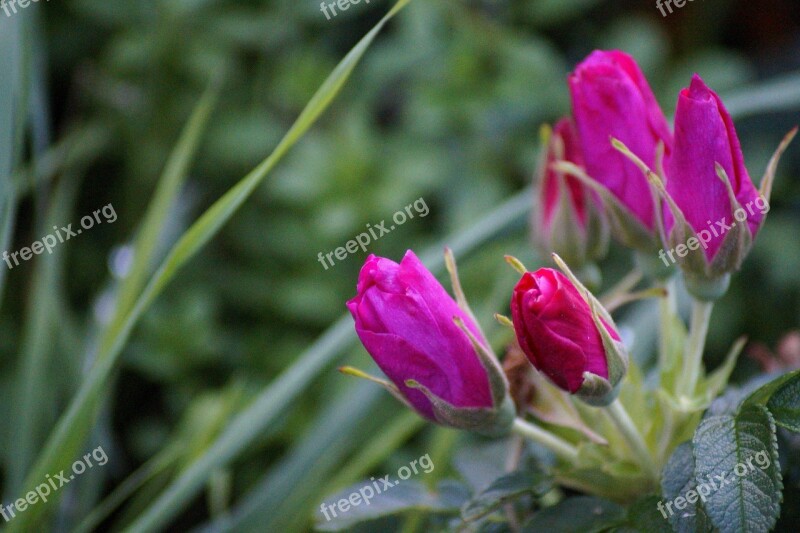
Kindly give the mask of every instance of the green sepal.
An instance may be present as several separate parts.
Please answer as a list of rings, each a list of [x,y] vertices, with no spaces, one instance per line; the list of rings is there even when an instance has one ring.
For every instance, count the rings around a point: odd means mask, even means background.
[[[603,204],[605,216],[612,235],[624,245],[638,250],[651,251],[658,249],[656,234],[645,226],[609,189],[589,176],[582,168],[568,161],[559,161],[552,164],[555,170],[569,175],[577,179],[600,197]]]
[[[426,387],[415,380],[410,379],[405,382],[407,387],[421,391],[431,403],[436,421],[442,425],[495,437],[507,435],[510,431],[516,414],[514,403],[508,395],[501,404],[494,408],[456,407],[433,393]]]
[[[615,401],[619,395],[621,382],[612,387],[609,381],[597,375],[586,372],[584,374],[584,380],[580,389],[574,394],[584,402],[594,407],[604,407],[609,405]]]
[[[765,173],[762,179],[759,191],[761,196],[769,203],[771,197],[772,187],[780,158],[794,138],[798,131],[798,127],[794,127],[790,132],[786,134],[768,163]],[[762,226],[766,217],[766,212],[765,216],[762,220]]]
[[[504,403],[509,393],[508,381],[496,356],[489,346],[484,346],[466,325],[462,318],[455,316],[453,320],[469,339],[488,377],[494,405],[498,406]],[[450,275],[453,288],[459,307],[473,322],[480,331],[480,326],[471,309],[464,293],[458,276],[457,265],[451,250],[446,247],[445,256],[445,261],[447,269]],[[485,337],[481,330],[481,335]]]
[[[602,322],[597,310],[600,305],[593,296],[590,305],[593,320],[600,333],[603,343],[608,365],[609,381],[613,387],[620,383],[627,373],[629,362],[629,357],[626,349],[623,343],[612,338],[606,327]]]
[[[409,402],[394,383],[388,381],[371,375],[357,368],[350,366],[342,366],[337,369],[340,373],[373,382],[381,386],[404,405],[410,409],[415,410],[411,403]]]
[[[734,225],[727,231],[722,243],[706,273],[712,278],[716,278],[724,274],[738,270],[752,247],[752,235],[746,221],[739,222],[734,216],[740,209],[747,213],[737,200],[728,176],[723,167],[717,162],[716,171],[718,176],[725,186],[729,199]]]
[[[567,181],[567,173],[553,166],[547,168],[550,151],[552,146],[553,159],[557,162],[563,160],[565,151],[563,139],[557,135],[553,135],[551,128],[543,126],[541,155],[534,187],[534,207],[531,218],[534,244],[545,254],[555,252],[567,258],[570,263],[578,266],[603,258],[607,252],[609,241],[608,225],[602,212],[588,196],[585,203],[586,213],[586,224],[582,224],[571,200],[572,196]],[[552,169],[555,174],[559,191],[559,199],[553,218],[547,228],[540,227],[541,220],[538,211],[545,208],[541,203],[544,197],[543,190],[548,171]]]
[[[627,373],[629,362],[629,357],[623,343],[612,338],[606,325],[616,330],[616,325],[610,314],[597,299],[579,280],[564,261],[557,254],[553,254],[554,261],[573,284],[589,307],[593,321],[602,339],[609,375],[608,379],[589,373],[584,373],[584,382],[576,394],[583,400],[592,405],[601,406],[608,405],[616,399],[619,389],[619,385]]]

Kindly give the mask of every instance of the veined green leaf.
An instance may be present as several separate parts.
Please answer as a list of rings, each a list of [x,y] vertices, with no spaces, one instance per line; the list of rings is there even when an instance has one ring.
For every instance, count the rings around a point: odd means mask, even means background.
[[[767,405],[771,397],[782,387],[786,384],[800,378],[800,369],[783,375],[760,387],[744,399],[741,405]]]
[[[767,407],[774,417],[777,424],[785,428],[794,432],[800,432],[800,376],[795,375],[793,378],[783,384],[770,398],[767,404]]]
[[[779,464],[774,420],[765,407],[758,405],[744,405],[736,415],[715,416],[704,420],[698,428],[693,439],[695,460],[695,479],[698,491],[708,492],[704,506],[713,525],[723,533],[767,533],[775,524],[779,513],[783,487]]]
[[[669,459],[664,469],[661,484],[664,498],[654,505],[662,517],[669,521],[675,533],[705,533],[711,531],[712,527],[703,507],[702,501],[695,497],[693,502],[685,499],[691,491],[696,491],[697,483],[695,477],[695,463],[692,442],[685,442],[677,447]],[[681,496],[686,502],[681,504],[682,509],[677,509],[675,499]]]

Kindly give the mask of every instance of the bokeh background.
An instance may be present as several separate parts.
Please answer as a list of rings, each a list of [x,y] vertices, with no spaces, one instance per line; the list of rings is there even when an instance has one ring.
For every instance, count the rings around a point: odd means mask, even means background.
[[[203,454],[230,421],[299,360],[306,349],[344,313],[366,254],[359,252],[325,270],[316,259],[423,196],[431,214],[412,220],[370,245],[370,252],[399,260],[406,249],[436,251],[530,184],[538,155],[538,128],[570,111],[565,78],[572,67],[594,48],[621,48],[636,57],[669,117],[679,91],[696,71],[731,105],[751,174],[758,180],[781,137],[800,120],[800,4],[795,0],[697,0],[663,18],[653,1],[555,0],[414,0],[378,37],[335,102],[228,223],[155,302],[132,333],[88,445],[103,444],[111,461],[68,487],[52,530],[69,531],[133,472],[141,482],[128,500],[97,526],[98,531],[118,531],[144,513],[171,483]],[[221,94],[185,185],[160,235],[161,255],[204,210],[268,155],[338,60],[390,9],[389,1],[361,2],[327,21],[315,0],[216,1],[212,0],[62,0],[32,5],[9,18],[0,11],[1,160],[8,161],[15,195],[7,250],[17,250],[36,240],[58,185],[72,183],[71,203],[59,221],[63,225],[111,202],[119,217],[61,245],[61,260],[48,269],[37,268],[38,259],[6,272],[0,322],[0,436],[5,502],[12,465],[33,458],[77,388],[109,310],[109,300],[129,261],[130,244],[183,127],[207,86],[217,80]],[[461,434],[424,425],[383,392],[334,371],[343,362],[375,371],[351,331],[347,350],[325,364],[257,439],[207,478],[202,489],[177,508],[162,529],[176,531],[213,526],[218,531],[307,531],[324,496],[362,477],[391,471],[428,452],[438,467],[427,483],[448,475]],[[706,361],[713,367],[739,334],[771,351],[800,321],[800,147],[793,145],[780,166],[767,226],[728,295],[715,310]],[[537,265],[524,215],[477,249],[460,257],[464,286],[485,326],[492,328],[492,312],[505,312],[514,275],[501,260],[509,252]],[[33,449],[17,450],[12,443],[22,359],[37,356],[47,377],[33,410]],[[632,266],[629,252],[614,247],[603,269],[610,283]],[[404,516],[382,527],[422,531],[423,522]],[[741,380],[758,370],[758,362],[743,357],[734,376]],[[787,486],[786,501],[797,500],[797,487]],[[508,339],[492,329],[499,347]]]

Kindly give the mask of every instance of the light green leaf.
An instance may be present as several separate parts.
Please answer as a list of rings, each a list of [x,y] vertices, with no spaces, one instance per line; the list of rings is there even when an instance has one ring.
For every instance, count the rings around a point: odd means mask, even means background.
[[[22,73],[23,67],[23,56],[22,17],[4,17],[0,18],[0,70],[3,74],[0,79],[0,248],[7,251],[13,234],[16,201],[11,176],[23,152],[24,113],[19,112],[26,107],[21,102],[25,86]],[[0,297],[2,294],[7,272],[6,268],[0,268]]]
[[[731,374],[735,366],[739,356],[746,342],[746,338],[742,337],[736,341],[731,348],[722,365],[713,372],[708,375],[700,384],[698,394],[705,397],[708,403],[712,402],[726,387]]]

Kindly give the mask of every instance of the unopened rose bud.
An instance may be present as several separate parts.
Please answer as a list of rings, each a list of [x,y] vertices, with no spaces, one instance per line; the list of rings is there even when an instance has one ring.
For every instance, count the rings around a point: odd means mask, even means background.
[[[665,227],[669,246],[674,249],[680,246],[689,249],[689,254],[683,249],[678,262],[686,275],[688,289],[700,299],[714,299],[725,291],[729,274],[738,269],[748,253],[769,209],[768,200],[759,193],[749,176],[738,137],[731,117],[718,95],[707,86],[699,76],[695,74],[689,87],[682,90],[678,100],[675,117],[675,142],[673,152],[665,158],[666,191],[671,199],[665,211]]]
[[[543,254],[557,253],[579,269],[588,262],[601,259],[607,250],[608,238],[607,228],[600,214],[599,207],[591,193],[578,179],[554,168],[556,162],[565,161],[582,168],[584,161],[574,124],[570,118],[562,118],[555,126],[551,134],[547,129],[543,135],[544,139],[543,156],[535,181],[535,205],[532,211],[532,226],[534,242]]]
[[[569,78],[569,84],[573,112],[588,175],[602,185],[624,209],[616,211],[611,221],[615,236],[624,243],[639,249],[652,249],[657,239],[654,198],[648,181],[637,166],[613,147],[610,141],[612,137],[620,140],[637,156],[652,168],[656,168],[659,144],[669,154],[672,144],[672,138],[666,119],[641,70],[632,57],[620,51],[595,51],[579,64]]]
[[[568,277],[553,269],[543,268],[535,272],[528,272],[524,274],[514,289],[511,301],[511,309],[515,331],[520,346],[532,364],[560,388],[594,405],[608,405],[616,396],[616,386],[624,376],[627,366],[627,356],[609,316],[603,311],[605,317],[600,315],[597,308],[599,304],[589,295],[584,296]],[[591,298],[593,309],[586,298]]]
[[[513,403],[508,395],[507,382],[498,363],[488,351],[488,343],[468,312],[462,309],[412,252],[408,251],[399,265],[388,259],[370,255],[361,270],[357,288],[358,295],[346,303],[355,321],[356,332],[372,358],[391,381],[391,391],[425,418],[444,425],[486,433],[498,433],[508,429],[514,417]]]

